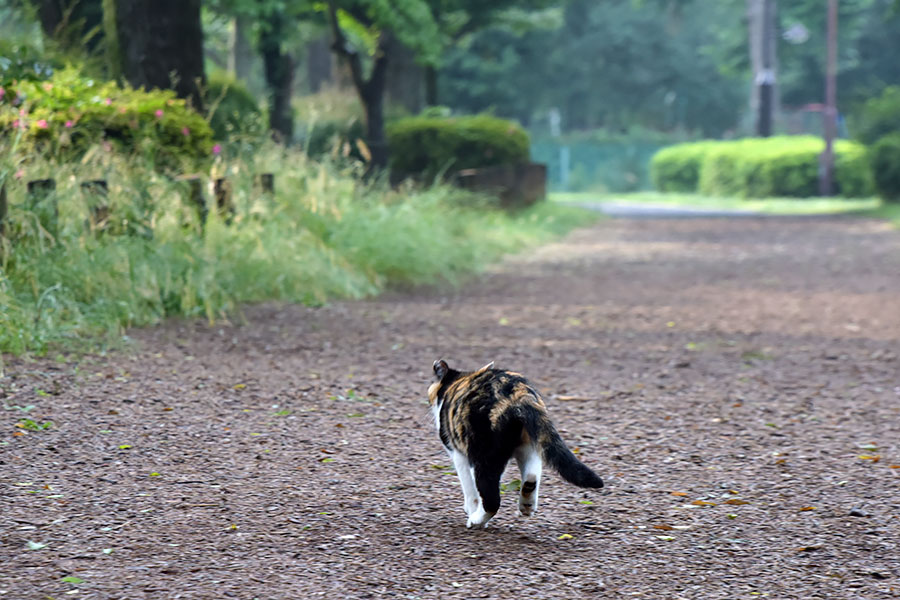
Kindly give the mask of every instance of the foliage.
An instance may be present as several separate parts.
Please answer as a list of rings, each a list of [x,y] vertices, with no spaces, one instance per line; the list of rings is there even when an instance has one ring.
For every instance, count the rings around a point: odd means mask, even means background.
[[[189,167],[210,155],[212,144],[210,127],[202,117],[187,108],[184,101],[176,99],[172,91],[146,91],[118,87],[112,82],[100,82],[81,76],[76,70],[66,69],[55,73],[45,81],[24,81],[6,89],[0,101],[0,128],[8,134],[0,138],[9,138],[9,132],[22,131],[21,147],[23,152],[47,154],[62,160],[78,159],[101,141],[126,152],[137,152],[161,168]]]
[[[209,121],[215,139],[224,140],[235,134],[260,134],[263,130],[262,116],[258,100],[249,91],[244,84],[223,72],[217,71],[210,76],[205,91],[204,103],[209,113]]]
[[[9,86],[17,81],[42,81],[51,77],[55,71],[61,66],[59,61],[50,57],[31,43],[13,40],[0,40],[0,85]]]
[[[275,300],[316,304],[336,297],[362,297],[396,284],[454,282],[503,253],[530,245],[586,220],[585,212],[545,204],[514,216],[490,209],[486,201],[447,186],[418,191],[360,182],[358,171],[310,162],[305,155],[268,144],[261,148],[226,147],[214,163],[214,176],[229,175],[237,214],[229,226],[213,210],[204,229],[184,184],[161,175],[137,158],[114,157],[107,162],[89,156],[78,166],[30,161],[22,178],[9,181],[9,226],[0,264],[0,352],[44,351],[50,344],[77,344],[86,336],[119,334],[124,327],[155,323],[169,314],[212,319],[238,314],[241,303]],[[54,174],[58,183],[59,229],[55,238],[40,230],[24,201],[24,181]],[[109,184],[107,228],[85,228],[91,214],[78,182],[103,175]],[[276,173],[275,197],[260,194],[254,186],[254,175],[262,171]],[[125,235],[130,220],[138,220],[148,235]]]
[[[701,165],[708,151],[716,142],[703,141],[670,146],[662,149],[655,154],[651,160],[650,165],[651,179],[656,190],[663,192],[692,192],[697,190],[699,184]]]
[[[348,119],[330,119],[314,121],[306,125],[304,137],[304,147],[309,157],[318,159],[330,154],[335,158],[339,156],[350,157],[356,160],[364,160],[361,150],[364,144],[365,132],[365,126],[359,118],[352,117]]]
[[[444,171],[523,162],[529,159],[529,139],[527,133],[519,126],[513,122],[483,114],[481,115],[442,118],[422,116],[400,119],[388,125],[387,133],[392,155],[391,168],[401,173],[422,174],[433,176]]]
[[[699,177],[696,190],[706,195],[759,198],[772,196],[791,197],[809,197],[818,195],[819,159],[825,144],[820,138],[801,136],[767,138],[749,138],[740,140],[679,145],[661,150],[662,158],[654,158],[655,179],[659,190],[695,191],[686,188],[696,165],[699,160]],[[840,140],[835,143],[835,182],[838,195],[846,197],[867,197],[873,193],[872,174],[868,166],[864,147],[854,142]]]
[[[743,93],[742,73],[728,72],[715,35],[719,24],[738,19],[728,6],[697,1],[679,3],[678,9],[651,10],[631,0],[574,0],[565,4],[563,18],[523,34],[510,25],[501,24],[470,37],[468,43],[448,52],[441,78],[442,101],[457,109],[472,112],[493,108],[497,114],[529,123],[553,107],[561,111],[563,129],[627,129],[637,124],[656,129],[701,129],[707,135],[717,135],[735,125]]]
[[[900,201],[900,131],[883,136],[869,149],[870,163],[874,174],[875,186],[880,196],[886,201],[895,202]]]
[[[859,121],[856,137],[865,144],[870,145],[874,143],[881,137],[890,133],[900,132],[900,86],[892,86],[887,88],[879,95],[868,100],[859,112]]]

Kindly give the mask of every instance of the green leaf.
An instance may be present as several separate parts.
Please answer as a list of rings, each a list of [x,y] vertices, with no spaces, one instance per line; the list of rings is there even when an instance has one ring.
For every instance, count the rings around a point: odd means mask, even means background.
[[[74,576],[66,576],[68,577],[64,577],[60,580],[67,583],[76,584],[84,583],[84,580],[78,577]]]
[[[30,550],[38,550],[43,548],[47,546],[47,544],[31,541],[27,541],[26,547]]]
[[[118,446],[119,449],[123,449],[123,450],[132,448],[132,446],[128,444],[123,444]]]

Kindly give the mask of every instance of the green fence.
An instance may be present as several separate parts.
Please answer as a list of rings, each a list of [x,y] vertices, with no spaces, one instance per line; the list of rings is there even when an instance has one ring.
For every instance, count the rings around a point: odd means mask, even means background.
[[[661,141],[612,140],[608,141],[575,140],[568,142],[555,139],[534,139],[531,146],[532,160],[546,164],[548,168],[548,186],[551,191],[577,191],[622,192],[645,190],[653,188],[649,177],[649,163],[656,150],[668,144]]]

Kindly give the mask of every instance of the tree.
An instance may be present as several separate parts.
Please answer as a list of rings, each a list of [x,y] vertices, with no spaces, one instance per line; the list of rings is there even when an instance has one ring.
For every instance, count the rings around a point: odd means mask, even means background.
[[[364,109],[366,125],[366,141],[370,155],[370,170],[387,167],[388,151],[384,129],[384,99],[388,64],[393,43],[398,41],[415,52],[422,62],[430,65],[436,61],[439,48],[439,33],[425,0],[404,0],[398,3],[381,0],[329,0],[327,8],[333,40],[333,50],[347,62],[353,83]]]
[[[102,28],[103,16],[102,0],[35,0],[34,4],[41,27],[45,35],[59,44],[61,48],[67,51],[73,51],[85,48],[90,52],[96,51],[103,39],[103,32]]]
[[[201,91],[205,81],[203,54],[203,33],[201,21],[201,0],[104,0],[104,19],[112,71],[122,77],[135,87],[173,89],[179,97],[188,99],[196,110],[202,110],[203,104]]]

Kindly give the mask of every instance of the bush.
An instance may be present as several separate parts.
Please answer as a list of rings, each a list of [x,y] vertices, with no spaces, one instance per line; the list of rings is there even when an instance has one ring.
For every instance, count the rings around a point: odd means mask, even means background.
[[[900,132],[900,86],[893,86],[885,89],[880,96],[869,99],[864,105],[862,109],[856,137],[865,144],[870,145],[889,133]]]
[[[879,194],[884,200],[894,202],[900,201],[900,132],[883,136],[869,150],[870,163],[874,174],[875,186]]]
[[[527,133],[518,125],[513,122],[486,115],[447,118],[420,116],[396,120],[387,127],[388,142],[391,150],[391,169],[404,174],[418,174],[431,177],[448,170],[453,171],[472,168],[521,163],[529,160],[529,139]]]
[[[225,140],[233,134],[243,134],[258,135],[266,131],[261,119],[262,114],[256,97],[239,81],[222,72],[217,72],[210,76],[205,93],[205,102],[210,112],[209,122],[216,140]]]
[[[678,145],[661,150],[662,159],[654,158],[656,187],[662,191],[698,191],[703,194],[715,196],[750,197],[809,197],[819,195],[819,160],[825,144],[821,139],[809,136],[786,136],[769,138],[750,138],[741,140]],[[835,185],[837,194],[846,197],[866,197],[873,193],[873,182],[864,147],[855,142],[840,140],[835,143]],[[699,176],[696,189],[688,189],[693,166],[699,163]]]
[[[663,192],[692,192],[698,189],[701,164],[713,142],[695,142],[670,146],[660,150],[651,158],[650,169],[651,179],[655,188]]]
[[[104,143],[121,151],[138,154],[162,169],[194,168],[197,163],[210,155],[212,144],[212,131],[206,121],[168,90],[145,91],[118,87],[114,82],[98,82],[82,76],[75,70],[68,69],[56,73],[45,81],[23,81],[5,90],[0,102],[0,132],[0,142],[12,132],[21,135],[17,152],[24,154],[42,154],[63,161],[79,160],[91,147]]]
[[[340,155],[352,157],[357,160],[364,160],[359,150],[361,142],[365,142],[365,127],[362,121],[354,116],[344,119],[333,119],[316,121],[307,125],[305,136],[305,148],[308,156],[315,158],[321,158],[331,153],[336,152]]]
[[[59,65],[57,61],[48,57],[34,46],[18,41],[1,40],[0,45],[0,85],[8,86],[17,81],[42,81],[50,78]]]

